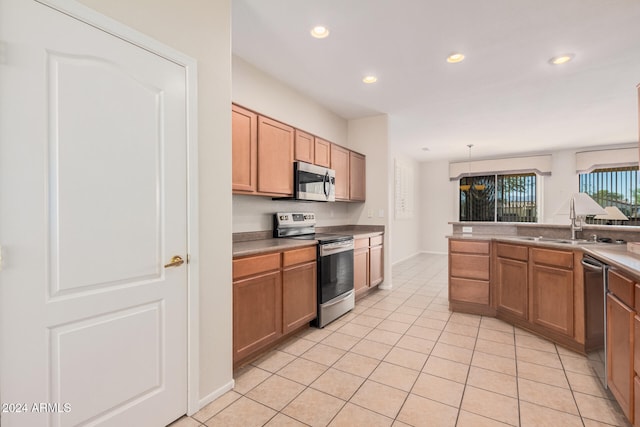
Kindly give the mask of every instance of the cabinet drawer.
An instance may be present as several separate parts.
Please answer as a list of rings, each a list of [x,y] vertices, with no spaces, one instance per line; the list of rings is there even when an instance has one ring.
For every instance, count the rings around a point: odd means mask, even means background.
[[[370,240],[370,246],[374,246],[381,245],[383,242],[383,236],[381,235],[379,236],[371,237]]]
[[[316,260],[316,246],[311,246],[300,249],[292,250],[287,251],[283,253],[283,267],[287,267],[293,265]]]
[[[452,300],[466,302],[489,305],[489,282],[487,281],[472,280],[455,278],[450,278],[450,297]]]
[[[497,257],[513,259],[523,261],[528,261],[528,247],[526,246],[513,245],[511,244],[497,243],[496,248]]]
[[[273,270],[278,270],[280,267],[280,253],[274,253],[270,254],[244,258],[233,260],[233,278],[234,282],[238,278],[245,277]]]
[[[609,292],[613,293],[617,297],[629,307],[634,307],[635,302],[634,293],[634,282],[631,280],[619,274],[613,270],[609,270],[608,275],[608,286]]]
[[[450,276],[454,277],[481,280],[489,280],[489,257],[484,255],[462,254],[457,254],[455,253],[450,255]]]
[[[558,267],[568,269],[573,268],[573,253],[571,252],[556,250],[533,248],[532,251],[532,258],[535,263]]]
[[[367,238],[363,238],[361,239],[355,239],[354,242],[354,249],[364,248],[368,248],[369,244],[369,239]]]
[[[470,241],[450,240],[450,252],[464,253],[479,254],[489,254],[489,241]]]

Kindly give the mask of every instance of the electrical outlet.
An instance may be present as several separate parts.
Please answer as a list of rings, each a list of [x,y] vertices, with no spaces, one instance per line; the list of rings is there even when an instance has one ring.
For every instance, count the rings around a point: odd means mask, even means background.
[[[381,218],[385,217],[384,216],[384,209],[379,209],[378,213],[378,217]]]
[[[465,233],[472,233],[472,231],[473,227],[469,226],[463,226],[462,228],[462,232]]]
[[[367,217],[370,218],[374,217],[373,216],[373,210],[369,209],[367,213]]]

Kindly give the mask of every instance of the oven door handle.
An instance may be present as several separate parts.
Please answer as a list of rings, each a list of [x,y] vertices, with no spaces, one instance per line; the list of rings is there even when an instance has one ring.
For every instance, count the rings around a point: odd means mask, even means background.
[[[586,268],[593,271],[602,272],[603,270],[604,265],[595,260],[594,260],[590,258],[583,258],[581,262],[582,265]]]
[[[321,257],[335,254],[348,251],[354,249],[354,243],[352,239],[347,241],[338,243],[322,244],[320,246],[320,255]]]

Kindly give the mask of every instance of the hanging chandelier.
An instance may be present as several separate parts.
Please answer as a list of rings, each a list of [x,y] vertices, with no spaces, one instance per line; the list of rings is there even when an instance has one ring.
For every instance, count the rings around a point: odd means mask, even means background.
[[[471,180],[471,169],[470,165],[471,159],[471,149],[473,146],[473,144],[467,144],[468,149],[467,176],[467,181]],[[472,187],[477,191],[481,191],[485,189],[487,187],[483,184],[475,183]],[[463,191],[468,191],[472,188],[470,184],[461,184],[460,186],[460,190]]]

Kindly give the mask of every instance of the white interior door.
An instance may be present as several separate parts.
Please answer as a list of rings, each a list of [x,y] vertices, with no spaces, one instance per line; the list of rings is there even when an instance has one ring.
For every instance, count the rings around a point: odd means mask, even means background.
[[[187,258],[187,193],[186,77],[185,68],[95,27],[32,0],[0,0],[0,242],[3,246],[3,268],[0,274],[1,350],[0,399],[15,406],[3,406],[2,426],[78,425],[163,426],[187,411],[187,265],[164,268],[174,255]]]

